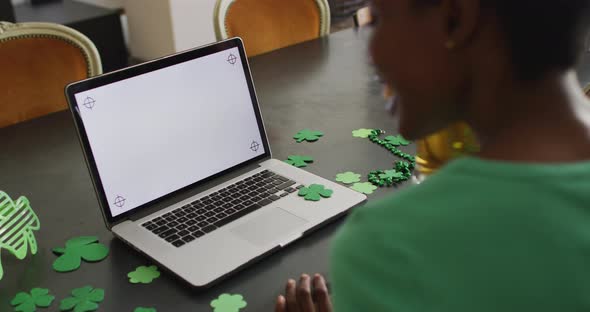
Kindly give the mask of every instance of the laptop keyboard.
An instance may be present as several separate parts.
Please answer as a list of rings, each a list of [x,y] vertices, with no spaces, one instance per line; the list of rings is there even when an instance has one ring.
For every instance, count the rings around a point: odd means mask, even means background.
[[[175,246],[180,247],[213,231],[243,216],[267,205],[300,189],[302,185],[295,187],[296,182],[268,170],[264,170],[229,186],[199,199],[191,203],[155,218],[142,224],[143,227]]]

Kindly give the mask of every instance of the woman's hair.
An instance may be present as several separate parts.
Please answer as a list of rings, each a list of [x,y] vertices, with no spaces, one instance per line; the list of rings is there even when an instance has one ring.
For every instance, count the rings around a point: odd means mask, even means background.
[[[516,74],[521,80],[534,80],[551,71],[560,70],[566,70],[575,66],[585,46],[585,40],[590,22],[590,0],[480,0],[484,13],[496,15],[507,40]],[[420,2],[436,3],[441,0],[416,0]]]

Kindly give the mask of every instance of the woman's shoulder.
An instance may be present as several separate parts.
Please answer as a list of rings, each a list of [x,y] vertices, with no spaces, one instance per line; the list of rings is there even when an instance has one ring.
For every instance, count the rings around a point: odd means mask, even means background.
[[[501,202],[510,200],[496,196],[502,192],[501,188],[510,188],[504,185],[504,181],[488,177],[473,175],[467,172],[462,172],[463,167],[455,166],[444,169],[439,173],[430,177],[420,184],[408,186],[403,189],[394,191],[390,195],[357,208],[349,216],[345,229],[351,231],[388,232],[392,234],[399,234],[399,232],[419,232],[414,229],[422,229],[430,231],[446,231],[457,226],[458,222],[462,223],[468,221],[476,224],[482,215],[473,212],[482,207],[483,202],[489,203],[489,206],[503,206]],[[488,222],[482,218],[481,222]],[[499,215],[504,213],[498,210]]]

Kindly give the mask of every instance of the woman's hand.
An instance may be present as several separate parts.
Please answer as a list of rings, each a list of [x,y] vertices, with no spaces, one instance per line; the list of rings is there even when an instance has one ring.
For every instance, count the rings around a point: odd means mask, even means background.
[[[332,305],[325,280],[321,275],[317,274],[314,277],[312,282],[309,275],[303,274],[300,279],[298,285],[295,280],[290,279],[287,283],[285,292],[285,296],[282,295],[278,297],[276,305],[275,312],[332,312],[333,310]]]

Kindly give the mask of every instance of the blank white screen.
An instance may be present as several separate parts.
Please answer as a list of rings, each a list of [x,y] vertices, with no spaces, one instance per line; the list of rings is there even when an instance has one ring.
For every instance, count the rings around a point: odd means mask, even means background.
[[[83,123],[112,215],[116,216],[265,153],[246,78],[237,47],[86,91],[75,94]],[[230,54],[236,56],[235,65],[227,61]],[[94,105],[83,105],[89,98],[94,100]],[[252,148],[253,142],[259,143],[259,148]]]

